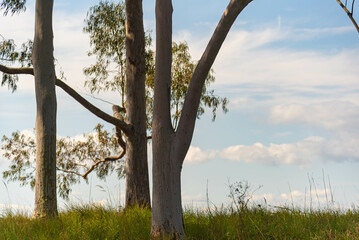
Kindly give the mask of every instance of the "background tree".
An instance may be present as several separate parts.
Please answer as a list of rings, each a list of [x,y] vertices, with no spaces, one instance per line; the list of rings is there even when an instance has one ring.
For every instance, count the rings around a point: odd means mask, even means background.
[[[156,52],[154,98],[153,125],[153,180],[152,219],[151,236],[155,238],[161,238],[165,236],[171,239],[181,239],[185,237],[182,213],[181,194],[181,171],[183,163],[191,142],[198,110],[200,103],[202,90],[211,67],[233,23],[242,10],[252,1],[250,0],[231,0],[216,28],[204,52],[191,77],[190,83],[183,106],[182,113],[178,123],[177,131],[174,128],[171,121],[171,88],[172,72],[171,74],[172,51],[171,47],[172,41],[172,4],[171,0],[156,0]]]
[[[56,155],[57,163],[57,183],[59,196],[67,200],[73,184],[79,183],[81,179],[88,180],[88,176],[91,172],[95,172],[97,177],[101,179],[105,179],[107,175],[113,172],[117,172],[119,178],[124,177],[124,166],[123,161],[116,161],[123,157],[124,153],[124,149],[120,149],[117,137],[113,134],[103,129],[103,125],[97,125],[94,130],[94,133],[83,135],[81,140],[76,140],[69,137],[58,138]],[[5,152],[4,157],[11,161],[8,170],[3,172],[3,177],[9,181],[18,181],[22,185],[28,185],[33,189],[35,185],[35,177],[34,173],[36,169],[35,164],[35,159],[36,147],[34,137],[17,131],[13,133],[11,137],[3,136],[2,143],[2,148]]]
[[[90,35],[91,47],[89,54],[96,56],[97,63],[83,70],[88,77],[84,85],[93,93],[113,91],[121,95],[121,107],[125,106],[126,78],[124,74],[126,61],[123,46],[125,36],[124,21],[124,3],[116,3],[100,2],[99,4],[91,8],[85,21],[84,31]],[[119,176],[123,177],[123,161],[117,158],[122,152],[118,145],[115,134],[107,132],[96,126],[95,135],[87,133],[82,141],[71,141],[67,138],[58,140],[57,161],[59,193],[61,197],[67,198],[72,184],[79,182],[81,178],[86,178],[90,172],[94,171],[101,179],[114,171],[118,172]],[[172,94],[171,99],[172,119],[173,125],[177,126],[187,89],[196,64],[191,58],[187,43],[172,43],[173,59],[173,79],[171,87]],[[5,137],[3,148],[8,154],[7,156],[13,163],[4,175],[9,180],[20,180],[23,184],[32,183],[31,169],[35,167],[31,156],[22,155],[16,148],[26,147],[21,140],[27,137],[19,132],[10,137]],[[154,77],[154,51],[150,50],[151,40],[149,33],[146,38],[145,64],[146,68],[146,117],[148,139],[151,135]],[[205,108],[212,109],[212,119],[215,120],[217,108],[221,107],[226,112],[227,99],[215,95],[213,90],[206,90],[214,80],[213,74],[209,74],[206,79],[206,83],[202,91],[200,107],[197,113],[198,117],[204,113]],[[31,43],[29,47],[17,49],[12,40],[11,51],[7,48],[0,52],[11,62],[18,62],[23,66],[31,67],[31,61],[20,61],[20,56],[31,56]],[[2,84],[7,83],[13,90],[17,82],[5,79]],[[55,83],[61,87],[67,86],[59,79]],[[60,146],[67,154],[59,156]],[[0,71],[9,70],[0,65]],[[18,76],[11,74],[2,74],[11,77]],[[126,118],[126,113],[122,113],[122,117]],[[9,55],[18,57],[10,58]],[[109,137],[99,138],[105,135]],[[27,60],[28,57],[21,57]],[[106,151],[99,151],[106,148]],[[65,91],[70,90],[65,87]],[[86,151],[80,150],[86,148]]]

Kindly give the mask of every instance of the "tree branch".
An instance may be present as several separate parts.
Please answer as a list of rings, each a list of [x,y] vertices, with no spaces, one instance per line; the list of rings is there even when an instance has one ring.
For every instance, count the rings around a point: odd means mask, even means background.
[[[337,0],[337,1],[339,4],[344,10],[347,14],[351,20],[355,27],[359,34],[359,27],[355,20],[354,20],[352,12],[349,11],[343,4],[340,0]],[[356,0],[354,0],[352,4],[352,10],[353,12],[354,1]]]
[[[117,127],[121,128],[123,132],[127,135],[131,134],[132,126],[126,123],[122,120],[116,118],[104,112],[89,102],[69,86],[59,79],[56,80],[56,85],[60,87],[61,88],[78,102],[84,107],[98,117],[110,123],[111,123]]]
[[[105,157],[107,158],[101,159],[99,160],[94,163],[82,176],[84,179],[87,179],[88,174],[92,172],[100,163],[103,163],[111,161],[115,161],[122,158],[125,155],[126,151],[124,148],[119,155],[115,156]]]
[[[154,85],[156,86],[154,89],[153,118],[152,127],[156,129],[160,128],[166,131],[170,129],[172,131],[173,129],[171,120],[170,101],[171,91],[170,93],[171,85],[171,74],[172,52],[172,16],[173,8],[170,0],[157,0],[155,10],[156,14],[156,41],[155,74]],[[161,138],[161,133],[155,130],[153,136],[155,142],[157,138]]]
[[[125,154],[125,149],[123,149],[120,154],[116,156],[112,156],[101,159],[97,161],[83,174],[82,174],[78,172],[64,169],[57,168],[58,171],[62,171],[63,172],[77,175],[85,179],[87,179],[87,176],[101,163],[103,163],[111,161],[115,161],[122,158]]]
[[[92,104],[84,98],[73,89],[69,86],[59,79],[56,79],[55,85],[61,88],[78,102],[84,107],[92,113],[103,120],[112,124],[120,128],[126,135],[130,134],[132,130],[132,126],[126,123],[122,120],[116,118],[104,112]],[[0,64],[0,71],[4,73],[11,74],[25,74],[34,75],[33,68],[11,68]]]
[[[237,17],[241,12],[252,0],[231,0],[223,14],[207,46],[197,66],[191,79],[189,87],[178,126],[178,129],[176,133],[176,141],[177,143],[176,150],[180,156],[178,159],[184,159],[190,145],[192,138],[201,95],[205,80],[216,57],[230,29]]]
[[[79,172],[64,169],[59,169],[61,168],[56,167],[56,170],[61,171],[67,173],[78,175],[78,176],[83,177],[83,174],[77,173]]]
[[[97,161],[94,161],[94,164],[83,174],[77,173],[79,172],[63,169],[61,169],[57,168],[57,170],[77,175],[84,178],[85,179],[87,179],[87,177],[99,164],[111,161],[115,161],[122,158],[125,155],[126,151],[126,144],[122,137],[121,129],[120,128],[116,126],[116,135],[118,144],[122,147],[122,151],[116,156],[112,156],[101,159]],[[115,105],[111,108],[113,109],[114,117],[122,121],[123,121],[123,116],[119,113],[123,113],[127,110],[124,108],[122,108],[116,105]]]
[[[0,71],[7,74],[23,74],[34,75],[33,68],[28,68],[24,67],[18,68],[13,68],[7,67],[3,65],[0,64]]]

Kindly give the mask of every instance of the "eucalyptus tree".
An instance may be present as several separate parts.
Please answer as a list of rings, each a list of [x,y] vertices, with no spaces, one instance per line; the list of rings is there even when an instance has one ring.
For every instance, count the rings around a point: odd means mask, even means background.
[[[141,158],[126,157],[128,171],[124,169],[122,157],[127,150],[127,140],[122,140],[122,132],[118,122],[88,102],[62,81],[58,78],[55,83],[95,115],[116,126],[117,134],[107,132],[100,126],[95,127],[95,134],[86,134],[82,140],[72,140],[68,138],[58,138],[57,156],[58,184],[58,192],[60,197],[67,198],[71,189],[71,185],[79,182],[81,178],[87,180],[88,175],[94,171],[99,178],[104,178],[113,171],[117,171],[119,177],[123,177],[125,171],[127,179],[131,182],[126,188],[126,207],[136,204],[149,205],[148,174],[146,178],[147,166],[147,159],[143,153]],[[121,100],[119,108],[122,112],[116,117],[128,120],[127,103],[132,102],[126,96],[127,83],[126,70],[126,53],[124,46],[126,37],[124,3],[101,2],[91,8],[86,17],[84,31],[90,35],[91,49],[88,54],[96,56],[96,63],[83,70],[86,75],[85,87],[89,89],[92,93],[113,91],[119,94]],[[196,64],[191,58],[187,43],[172,43],[173,60],[172,69],[171,99],[172,119],[173,127],[177,127],[178,122],[188,86]],[[4,173],[4,177],[12,181],[19,181],[23,184],[34,184],[32,172],[34,165],[31,154],[35,148],[35,144],[27,144],[35,141],[17,131],[10,137],[4,137],[2,147],[6,152],[6,156],[12,163],[9,170]],[[11,89],[16,89],[17,74],[32,74],[31,54],[32,46],[30,41],[17,50],[13,41],[3,40],[0,44],[0,55],[12,62],[19,62],[22,68],[11,68],[0,65],[0,69],[3,73],[3,84],[8,84]],[[151,38],[148,32],[145,38],[145,85],[147,140],[151,139],[154,78],[154,53],[151,49]],[[216,111],[220,106],[225,113],[227,109],[227,99],[215,95],[213,90],[207,89],[214,80],[213,71],[206,77],[205,85],[202,91],[200,105],[197,112],[199,118],[208,107],[212,112],[212,120],[216,119]],[[142,141],[134,145],[136,149],[146,149],[147,142]],[[17,149],[26,149],[25,153]],[[133,94],[141,94],[136,90]],[[145,186],[142,190],[137,186]],[[139,172],[138,163],[142,168]],[[138,197],[142,194],[142,200]]]
[[[229,4],[225,10],[203,54],[192,75],[180,118],[178,124],[177,130],[174,129],[171,120],[171,94],[170,89],[172,77],[171,71],[172,53],[171,47],[172,43],[172,15],[173,9],[171,0],[156,0],[156,52],[155,75],[154,91],[153,132],[153,182],[152,217],[151,236],[155,238],[169,237],[171,239],[180,239],[185,238],[181,199],[181,172],[184,160],[189,148],[193,135],[198,108],[200,104],[201,94],[206,78],[215,59],[232,25],[237,17],[241,12],[252,0],[230,0]]]
[[[32,58],[34,69],[35,86],[36,104],[37,108],[36,117],[36,128],[35,126],[37,147],[36,148],[36,166],[35,189],[35,208],[32,216],[37,218],[41,217],[56,216],[57,214],[56,174],[56,113],[57,107],[55,87],[56,78],[53,53],[54,49],[53,44],[52,14],[53,8],[53,0],[37,0],[35,10],[35,32],[33,49],[32,54]]]
[[[89,33],[92,49],[88,55],[95,55],[97,60],[95,64],[83,70],[89,78],[84,84],[93,92],[108,91],[115,91],[121,95],[121,105],[126,108],[125,118],[128,124],[132,124],[135,133],[126,136],[126,207],[138,204],[150,205],[147,160],[147,140],[152,136],[146,136],[146,124],[148,134],[151,134],[154,79],[154,52],[150,49],[151,43],[151,38],[149,34],[145,35],[142,22],[142,1],[126,1],[126,7],[121,3],[102,2],[91,8],[86,19],[84,31]],[[186,43],[172,43],[173,59],[173,77],[171,107],[173,111],[172,120],[176,127],[180,114],[186,93],[195,65],[192,60]],[[213,120],[216,116],[216,111],[219,106],[226,112],[227,99],[216,96],[213,91],[207,91],[207,87],[215,78],[210,73],[206,78],[206,85],[201,92],[201,100],[197,115],[203,114],[205,106],[212,108]],[[128,9],[125,16],[124,8]]]
[[[150,206],[149,182],[147,156],[146,117],[145,84],[146,75],[145,68],[145,34],[143,28],[136,27],[132,28],[132,23],[137,21],[133,18],[140,17],[137,13],[135,15],[125,16],[125,3],[116,3],[105,1],[100,1],[98,5],[91,7],[85,22],[84,31],[90,35],[91,50],[88,55],[95,55],[97,60],[95,64],[89,67],[84,69],[84,73],[90,78],[84,83],[93,92],[109,91],[109,90],[117,92],[121,97],[121,101],[120,105],[125,111],[125,120],[129,130],[125,133],[126,141],[125,152],[126,150],[126,165],[125,169],[126,177],[126,207],[136,206]],[[133,7],[130,1],[126,7]],[[134,36],[131,38],[125,37],[128,35]],[[135,7],[143,7],[136,5]]]
[[[53,36],[52,21],[53,1],[37,0],[35,8],[35,32],[33,44],[33,49],[31,49],[31,59],[34,69],[30,69],[26,68],[24,71],[33,73],[35,79],[36,111],[36,140],[37,144],[36,153],[35,199],[35,205],[33,217],[37,218],[53,216],[57,215],[56,173],[56,112],[57,108],[55,88],[55,79],[56,81],[53,53]],[[26,0],[3,0],[0,6],[4,11],[4,16],[10,12],[13,14],[25,10],[25,6]],[[25,50],[21,56],[6,53],[6,49],[11,51],[12,41],[4,41],[1,45],[2,57],[6,56],[12,59],[20,58],[24,63],[28,57],[26,45],[24,45]],[[17,79],[4,74],[2,84],[7,81],[16,81]]]

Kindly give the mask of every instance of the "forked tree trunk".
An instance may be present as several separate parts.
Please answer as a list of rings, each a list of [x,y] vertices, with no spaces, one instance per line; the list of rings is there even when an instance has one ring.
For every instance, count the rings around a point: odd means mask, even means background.
[[[156,0],[156,59],[154,94],[153,133],[152,143],[153,143],[153,187],[152,208],[152,217],[151,238],[168,239],[181,239],[185,237],[182,215],[181,192],[180,177],[182,165],[175,148],[176,134],[174,133],[171,121],[170,108],[171,65],[172,59],[172,6],[171,1],[165,0]]]
[[[172,52],[171,48],[172,36],[172,7],[171,0],[156,0],[156,53],[155,74],[154,97],[153,128],[153,186],[151,238],[182,239],[186,238],[184,229],[181,200],[181,191],[180,178],[182,166],[193,136],[194,128],[202,90],[206,77],[233,23],[238,15],[252,0],[231,0],[222,17],[193,74],[187,94],[179,123],[177,132],[174,132],[171,122],[170,116],[170,100],[171,68]]]
[[[146,120],[145,83],[145,39],[143,23],[142,0],[126,0],[126,79],[126,97],[127,123],[133,127],[127,136],[126,157],[126,207],[131,207],[135,206],[144,207],[150,207],[149,178],[148,174],[147,151]]]
[[[53,0],[36,0],[35,28],[35,32],[33,52],[33,59],[35,82],[35,88],[37,108],[36,117],[36,167],[35,190],[35,208],[33,213],[33,217],[37,218],[54,216],[58,215],[57,208],[56,179],[56,111],[57,107],[55,89],[55,82],[56,78],[55,73],[53,53],[53,39],[52,20]]]

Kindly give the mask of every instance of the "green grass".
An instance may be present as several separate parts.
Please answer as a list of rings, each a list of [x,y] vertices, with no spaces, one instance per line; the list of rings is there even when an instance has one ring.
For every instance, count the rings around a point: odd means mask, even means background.
[[[359,239],[359,211],[348,211],[344,213],[330,210],[326,211],[304,212],[297,210],[283,209],[276,211],[258,207],[237,211],[227,208],[218,208],[213,211],[185,210],[184,215],[185,228],[188,239],[316,239]],[[0,218],[0,239],[34,239],[38,240],[57,239],[81,240],[92,239],[148,239],[151,223],[151,210],[135,209],[121,211],[112,208],[87,205],[88,206],[70,207],[65,211],[60,213],[58,218],[44,220],[32,220],[24,214],[13,214],[9,212]]]

